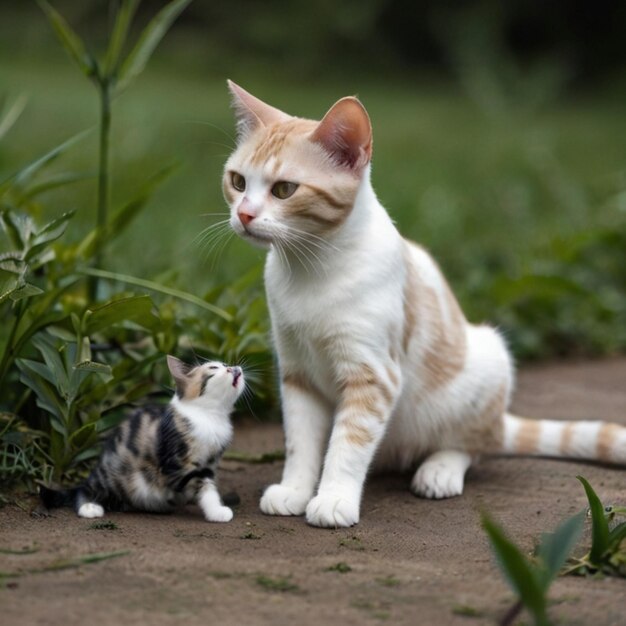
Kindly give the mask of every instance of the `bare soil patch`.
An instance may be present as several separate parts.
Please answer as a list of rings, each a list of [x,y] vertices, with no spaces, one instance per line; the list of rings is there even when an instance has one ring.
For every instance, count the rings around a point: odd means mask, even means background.
[[[512,596],[497,570],[479,522],[479,510],[486,509],[530,552],[541,532],[553,529],[560,520],[582,509],[587,501],[575,475],[584,474],[605,502],[626,503],[626,470],[568,461],[493,458],[470,470],[464,496],[445,501],[418,500],[408,492],[409,475],[373,476],[366,487],[360,524],[352,529],[324,530],[308,527],[302,518],[265,517],[257,507],[262,487],[280,478],[281,462],[257,465],[229,461],[220,473],[222,492],[235,491],[242,497],[231,524],[207,524],[193,507],[177,515],[111,514],[104,518],[112,523],[99,525],[75,517],[70,510],[55,511],[52,517],[36,518],[15,505],[0,509],[0,549],[29,550],[27,554],[0,554],[0,571],[32,571],[7,580],[0,590],[0,612],[4,625],[151,624],[299,624],[338,623],[348,625],[385,623],[423,625],[493,624],[512,603]],[[533,367],[521,371],[513,410],[521,414],[546,418],[604,418],[626,425],[626,358],[603,361]],[[595,580],[570,577],[557,580],[553,587],[551,615],[558,623],[572,625],[624,625],[626,579]],[[233,450],[257,454],[282,448],[281,426],[247,422],[238,426]],[[128,551],[119,557],[50,571],[49,567],[86,554]]]

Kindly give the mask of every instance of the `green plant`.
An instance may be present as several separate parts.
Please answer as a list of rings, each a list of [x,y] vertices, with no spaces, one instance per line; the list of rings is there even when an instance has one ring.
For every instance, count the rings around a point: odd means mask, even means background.
[[[504,626],[512,623],[521,610],[525,608],[531,614],[535,626],[547,626],[551,623],[547,614],[547,593],[552,582],[559,572],[577,541],[582,531],[584,513],[582,512],[561,523],[553,533],[545,533],[536,549],[534,558],[529,559],[518,546],[509,539],[501,528],[486,514],[482,514],[482,525],[488,536],[499,565],[507,581],[518,597],[518,601],[509,610],[500,623]]]
[[[121,0],[104,60],[96,60],[59,14],[44,1],[39,3],[49,18],[66,50],[97,86],[101,94],[100,153],[98,167],[98,218],[93,229],[77,241],[65,241],[74,214],[72,210],[41,226],[39,217],[44,211],[42,196],[88,177],[74,172],[49,173],[56,163],[89,133],[79,134],[0,180],[0,222],[4,235],[3,251],[0,255],[0,312],[7,321],[0,328],[0,483],[6,489],[20,484],[32,490],[35,481],[70,481],[84,474],[91,459],[99,453],[99,437],[123,418],[126,407],[148,395],[169,396],[171,384],[162,356],[173,351],[190,360],[205,357],[240,361],[245,353],[248,379],[261,390],[254,408],[272,405],[271,358],[266,339],[268,322],[254,277],[247,277],[233,284],[214,287],[203,296],[188,293],[177,286],[174,272],[153,280],[103,270],[93,266],[101,264],[103,248],[122,234],[145,206],[157,185],[171,172],[172,167],[163,168],[142,185],[132,197],[111,212],[108,197],[108,166],[110,101],[142,71],[160,39],[189,0],[170,2],[146,27],[128,56],[123,57],[124,44],[138,0]],[[0,114],[0,138],[5,137],[24,107],[20,98]],[[100,282],[94,292],[94,278]]]
[[[579,559],[571,559],[567,573],[573,573],[582,575],[593,574],[601,574],[626,577],[626,521],[614,524],[615,517],[626,517],[626,507],[604,506],[588,481],[582,476],[576,477],[582,483],[589,503],[589,511],[592,527],[591,531],[592,541],[590,551]]]
[[[110,166],[109,161],[111,117],[111,107],[113,98],[124,90],[145,68],[152,54],[179,14],[184,10],[191,0],[174,0],[166,5],[149,23],[140,35],[136,44],[124,59],[123,55],[129,30],[140,0],[120,0],[104,58],[100,60],[90,53],[85,44],[60,13],[44,0],[36,0],[48,18],[61,44],[80,69],[94,84],[98,90],[100,106],[99,127],[99,154],[96,223],[97,229],[94,262],[98,268],[103,265],[103,245],[107,238],[109,207]],[[97,277],[92,277],[90,293],[93,298],[97,292]]]

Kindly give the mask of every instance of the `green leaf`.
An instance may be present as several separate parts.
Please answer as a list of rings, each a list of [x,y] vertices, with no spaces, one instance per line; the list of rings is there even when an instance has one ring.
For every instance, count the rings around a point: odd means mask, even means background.
[[[139,40],[121,66],[118,75],[117,89],[121,91],[143,71],[153,52],[180,13],[190,4],[191,0],[175,0],[165,6],[149,23],[140,35]]]
[[[90,447],[97,442],[97,437],[96,424],[92,422],[83,425],[71,434],[68,441],[72,447],[78,451],[86,447]]]
[[[44,293],[44,291],[38,287],[29,283],[24,283],[16,288],[10,293],[10,297],[13,301],[17,301],[26,298],[39,295]]]
[[[125,321],[133,321],[143,326],[150,327],[156,319],[152,312],[153,303],[149,296],[144,295],[140,296],[132,296],[112,301],[101,306],[91,309],[91,314],[86,321],[86,333],[90,335],[118,323]]]
[[[52,233],[57,233],[59,226],[66,226],[68,221],[75,215],[76,211],[72,210],[64,213],[59,217],[46,224],[42,229],[38,231],[37,236],[38,237]]]
[[[599,498],[587,480],[580,475],[576,477],[582,484],[585,490],[589,503],[592,520],[592,545],[589,557],[590,561],[594,566],[602,563],[602,558],[609,547],[609,527],[604,512],[604,508]]]
[[[118,236],[125,230],[145,206],[157,186],[173,172],[177,165],[171,165],[161,169],[144,183],[137,196],[132,199],[114,212],[106,225],[104,234],[98,227],[89,232],[77,248],[77,254],[85,258],[89,258],[93,256],[98,248],[99,243],[104,244]],[[104,238],[101,243],[100,238]]]
[[[513,590],[518,594],[521,601],[524,605],[533,615],[538,623],[546,623],[546,600],[545,593],[546,589],[541,586],[533,569],[518,547],[508,539],[500,527],[485,514],[482,514],[482,524],[489,538],[499,564]]]
[[[20,207],[36,198],[43,193],[57,189],[77,182],[81,182],[93,178],[92,174],[83,174],[68,172],[53,175],[40,183],[33,185],[23,192],[16,204]]]
[[[0,184],[0,189],[9,182],[14,180],[16,184],[24,185],[39,171],[57,158],[72,146],[86,137],[92,131],[89,129],[81,132],[55,147],[36,159],[12,174]]]
[[[20,218],[8,210],[5,210],[0,213],[0,221],[2,224],[3,229],[7,235],[13,247],[22,250],[25,245],[25,240],[23,236],[23,227]]]
[[[24,95],[20,95],[8,109],[7,111],[3,113],[2,119],[0,119],[0,141],[5,136],[14,125],[21,115],[26,105],[27,99]]]
[[[37,373],[30,369],[28,362],[18,359],[16,363],[21,372],[20,379],[23,383],[35,392],[37,405],[50,413],[57,418],[62,423],[65,418],[65,409],[54,389],[47,381],[40,377]],[[53,424],[53,419],[50,423]]]
[[[42,355],[45,363],[50,371],[54,374],[56,386],[64,397],[67,397],[69,392],[69,377],[62,359],[58,350],[51,340],[41,332],[32,339],[32,343]]]
[[[131,285],[142,287],[146,289],[170,296],[192,303],[205,309],[217,315],[223,319],[229,322],[233,321],[233,317],[226,311],[209,303],[202,299],[192,294],[176,289],[164,286],[149,280],[139,278],[126,275],[93,268],[84,268],[79,271],[83,274],[121,282]]]
[[[106,376],[112,376],[112,370],[110,365],[96,362],[89,360],[78,362],[74,367],[78,370],[94,373]]]
[[[542,538],[541,543],[538,549],[538,555],[545,567],[546,576],[543,581],[544,585],[547,587],[549,583],[557,574],[566,561],[571,552],[579,539],[582,532],[585,516],[585,510],[562,522],[553,533],[545,533]]]
[[[28,359],[20,359],[21,363],[26,367],[32,372],[34,372],[42,378],[50,383],[56,387],[56,377],[54,373],[46,364],[41,362]]]
[[[121,5],[117,13],[115,22],[110,39],[108,48],[104,59],[103,68],[103,73],[105,77],[114,76],[120,61],[121,56],[128,33],[131,22],[139,4],[139,0],[122,0]]]
[[[610,531],[609,538],[609,549],[612,551],[618,550],[621,544],[626,538],[626,522],[622,522]]]
[[[57,11],[44,0],[37,0],[38,6],[43,10],[52,26],[61,44],[69,55],[76,63],[86,76],[91,77],[96,73],[97,68],[97,64],[94,58],[89,54],[80,38],[68,24],[61,14]]]

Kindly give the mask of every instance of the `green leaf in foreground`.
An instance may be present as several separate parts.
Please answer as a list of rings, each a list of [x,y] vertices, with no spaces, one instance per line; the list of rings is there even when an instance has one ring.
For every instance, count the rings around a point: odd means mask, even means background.
[[[580,537],[582,533],[585,516],[585,511],[581,512],[567,519],[552,533],[545,533],[542,537],[541,543],[537,550],[537,554],[544,568],[543,579],[544,584],[549,584],[552,579],[555,578],[565,563]]]
[[[489,538],[500,567],[513,590],[517,593],[524,606],[533,616],[537,625],[548,625],[546,611],[546,599],[545,590],[539,580],[535,570],[517,546],[507,538],[503,531],[487,514],[482,514],[482,524]]]
[[[592,564],[601,563],[602,559],[609,547],[609,530],[608,523],[605,517],[604,508],[599,498],[587,480],[580,475],[576,477],[582,484],[585,490],[589,503],[592,521],[592,545],[589,558]]]

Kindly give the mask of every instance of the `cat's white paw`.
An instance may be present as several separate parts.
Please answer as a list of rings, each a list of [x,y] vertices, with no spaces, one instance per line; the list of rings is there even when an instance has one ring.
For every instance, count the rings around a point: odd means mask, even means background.
[[[100,504],[88,502],[81,505],[78,510],[78,516],[84,518],[92,519],[93,518],[100,518],[104,516],[104,509]]]
[[[465,468],[461,469],[457,466],[440,461],[425,461],[418,470],[413,478],[411,485],[411,489],[415,495],[425,498],[434,499],[440,499],[462,495],[464,484],[464,476]]]
[[[359,502],[333,493],[321,493],[311,500],[306,508],[306,519],[308,523],[314,526],[331,528],[348,527],[355,525],[359,522]]]
[[[265,514],[270,515],[293,516],[303,515],[310,499],[310,495],[294,488],[278,484],[274,484],[267,488],[262,497],[260,503],[261,511]]]
[[[222,523],[231,521],[233,518],[233,511],[229,507],[223,506],[215,508],[208,512],[205,512],[205,519],[209,522],[213,522]]]

